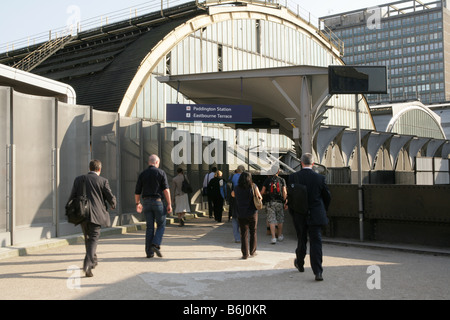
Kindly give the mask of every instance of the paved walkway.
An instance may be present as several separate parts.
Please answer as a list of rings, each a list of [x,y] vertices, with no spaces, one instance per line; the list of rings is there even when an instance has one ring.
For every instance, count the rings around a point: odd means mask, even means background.
[[[450,256],[407,252],[395,250],[340,245],[324,243],[324,282],[316,282],[307,261],[305,273],[299,273],[293,266],[296,239],[288,235],[285,240],[275,245],[270,244],[270,236],[265,235],[265,217],[261,215],[259,223],[258,248],[257,257],[241,260],[240,245],[233,241],[231,222],[216,223],[205,217],[189,220],[183,229],[174,224],[167,227],[162,248],[163,258],[145,259],[144,248],[145,231],[136,230],[123,234],[102,235],[98,249],[99,263],[92,278],[85,278],[80,269],[84,255],[84,245],[80,243],[49,248],[24,255],[0,260],[0,299],[80,299],[99,300],[103,299],[160,300],[289,300],[316,299],[450,299]]]

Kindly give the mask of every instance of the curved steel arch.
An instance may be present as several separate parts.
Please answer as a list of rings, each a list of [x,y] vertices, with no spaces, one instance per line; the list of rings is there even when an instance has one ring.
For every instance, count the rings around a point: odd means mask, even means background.
[[[389,123],[388,123],[386,131],[391,132],[392,132],[393,129],[396,123],[405,115],[409,112],[414,110],[418,110],[422,112],[428,116],[436,125],[436,128],[440,131],[442,139],[446,139],[446,137],[443,129],[441,125],[437,119],[436,120],[437,115],[432,111],[428,108],[423,105],[417,104],[413,104],[411,105],[406,107],[402,109],[397,113],[393,116]]]
[[[286,25],[289,25],[306,33],[312,38],[320,43],[320,45],[328,50],[334,55],[337,60],[341,61],[339,50],[317,32],[317,29],[298,17],[285,7],[275,7],[248,4],[244,6],[208,6],[205,14],[194,17],[175,28],[170,32],[149,52],[142,62],[138,71],[129,86],[123,98],[118,112],[123,116],[131,116],[133,110],[142,88],[160,61],[175,47],[184,39],[191,34],[200,29],[216,23],[230,20],[243,19],[257,19],[275,22]]]

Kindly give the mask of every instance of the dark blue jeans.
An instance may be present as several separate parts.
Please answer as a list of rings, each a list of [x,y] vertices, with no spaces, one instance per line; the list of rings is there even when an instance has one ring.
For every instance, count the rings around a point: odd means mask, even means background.
[[[163,237],[166,225],[166,214],[164,206],[161,200],[150,199],[146,199],[142,201],[143,208],[143,212],[145,216],[146,220],[146,235],[145,250],[147,255],[150,255],[152,253],[151,246],[155,244],[158,248],[162,242]],[[157,227],[155,228],[155,222]]]

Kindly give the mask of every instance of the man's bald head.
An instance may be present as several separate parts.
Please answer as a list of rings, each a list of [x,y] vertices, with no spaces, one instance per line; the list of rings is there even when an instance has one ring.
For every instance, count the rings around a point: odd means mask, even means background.
[[[160,158],[156,155],[151,155],[149,158],[149,165],[156,166],[154,167],[159,167],[160,162]]]

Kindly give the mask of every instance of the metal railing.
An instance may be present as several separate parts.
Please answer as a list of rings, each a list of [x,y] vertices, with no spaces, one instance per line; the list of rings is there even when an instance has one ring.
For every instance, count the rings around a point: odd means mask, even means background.
[[[35,68],[47,59],[52,55],[65,46],[72,38],[70,34],[65,36],[51,40],[45,43],[35,50],[29,54],[24,58],[15,64],[14,63],[13,68],[29,72]]]
[[[46,42],[63,37],[69,34],[75,37],[78,33],[97,28],[101,28],[111,24],[133,19],[146,14],[161,11],[162,16],[164,10],[184,4],[191,3],[203,8],[210,6],[238,3],[244,3],[267,6],[276,8],[285,7],[295,15],[303,20],[310,25],[316,28],[318,33],[328,41],[337,47],[343,55],[343,42],[338,39],[335,35],[331,37],[326,33],[321,32],[318,23],[319,19],[303,8],[297,2],[298,0],[243,0],[239,1],[233,0],[197,0],[193,1],[179,0],[152,0],[136,6],[108,13],[104,15],[98,16],[69,25],[26,37],[13,42],[4,43],[0,43],[0,53],[6,53],[20,49],[34,47],[38,44]]]
[[[345,48],[344,41],[341,40],[330,28],[325,25],[324,24],[323,28],[319,28],[319,34],[325,39],[335,46],[339,51],[341,55],[341,57],[343,57],[345,52]],[[320,25],[321,21],[319,21]]]
[[[81,32],[101,27],[129,19],[132,19],[147,13],[155,12],[186,3],[194,1],[178,0],[168,0],[164,1],[158,0],[152,0],[136,6],[115,11],[80,21],[72,25],[67,25],[63,27],[59,27],[49,31],[46,31],[20,39],[16,41],[5,43],[0,43],[0,53],[5,53],[19,49],[32,47],[51,40],[63,37],[66,35],[70,34],[74,36]]]

